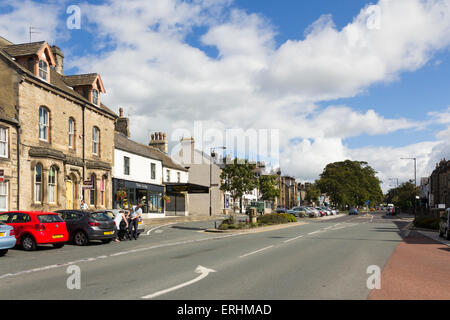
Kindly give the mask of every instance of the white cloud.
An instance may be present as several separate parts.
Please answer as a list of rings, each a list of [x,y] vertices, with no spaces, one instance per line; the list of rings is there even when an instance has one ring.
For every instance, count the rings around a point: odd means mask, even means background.
[[[405,175],[405,165],[396,165],[398,158],[416,150],[425,159],[437,143],[431,142],[397,148],[350,149],[343,144],[344,139],[364,134],[376,135],[423,128],[429,122],[418,122],[405,118],[389,119],[373,110],[361,111],[342,105],[319,108],[316,103],[331,99],[355,96],[376,83],[398,80],[402,72],[414,71],[426,64],[437,50],[448,48],[450,41],[450,5],[448,0],[380,0],[376,6],[366,7],[342,30],[337,29],[330,15],[324,15],[308,28],[303,40],[292,39],[277,47],[275,40],[276,29],[268,20],[260,15],[236,9],[230,0],[197,0],[185,2],[175,0],[129,1],[110,0],[100,5],[82,4],[82,13],[89,23],[82,26],[95,36],[95,51],[73,61],[66,59],[66,67],[76,67],[82,72],[97,72],[101,74],[107,91],[103,101],[115,110],[122,106],[130,114],[132,137],[142,142],[147,142],[150,130],[171,133],[180,128],[192,128],[194,121],[202,120],[205,130],[212,128],[223,130],[231,127],[280,130],[281,162],[283,172],[303,179],[314,180],[327,163],[346,159],[367,160],[384,177]],[[214,59],[200,49],[190,45],[186,40],[197,26],[207,31],[197,40],[205,46],[215,47],[219,55]],[[0,17],[0,32],[8,36],[22,33],[14,29],[6,29],[3,17],[24,17],[24,9],[18,6],[10,13]],[[54,39],[56,25],[49,25],[48,39]],[[25,0],[29,11],[38,5]],[[439,121],[437,115],[429,114],[433,121]]]

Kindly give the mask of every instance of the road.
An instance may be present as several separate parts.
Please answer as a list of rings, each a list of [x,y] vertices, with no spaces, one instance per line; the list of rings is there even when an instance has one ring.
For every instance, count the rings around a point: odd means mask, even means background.
[[[367,287],[367,268],[372,265],[383,267],[402,238],[400,232],[401,225],[384,219],[379,215],[364,214],[357,216],[343,216],[328,220],[302,219],[308,224],[271,231],[246,234],[232,234],[208,233],[203,230],[212,227],[213,222],[198,222],[174,224],[160,227],[134,241],[106,244],[92,244],[86,247],[67,245],[61,249],[42,247],[37,252],[24,252],[16,248],[0,259],[0,299],[181,299],[185,300],[252,299],[366,299],[370,291]],[[67,268],[74,265],[79,267],[81,289],[67,289],[68,272]]]

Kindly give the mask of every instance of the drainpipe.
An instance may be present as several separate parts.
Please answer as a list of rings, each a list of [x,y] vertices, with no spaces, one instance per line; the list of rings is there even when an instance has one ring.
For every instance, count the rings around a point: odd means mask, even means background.
[[[17,181],[17,204],[17,210],[20,210],[20,124],[18,124],[20,123],[16,124],[17,138]]]
[[[83,136],[82,143],[82,159],[83,163],[82,180],[81,185],[83,185],[85,180],[85,107],[87,106],[83,105],[82,106],[82,138]],[[83,187],[82,187],[81,193],[82,191],[82,198],[84,201],[85,197],[85,191]]]

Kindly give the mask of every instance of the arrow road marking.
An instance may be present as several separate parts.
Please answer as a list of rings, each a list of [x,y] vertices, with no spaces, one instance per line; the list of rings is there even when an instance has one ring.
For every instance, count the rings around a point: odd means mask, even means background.
[[[146,232],[146,235],[148,235],[154,230],[156,230],[163,227],[175,224],[177,223],[170,223],[168,224],[163,225],[156,227],[155,227],[151,229]]]
[[[201,280],[208,276],[210,272],[216,272],[215,270],[204,267],[199,265],[196,269],[195,272],[200,274],[201,275],[194,279],[176,286],[160,291],[154,293],[146,296],[143,296],[142,299],[151,299],[179,289],[188,286]]]

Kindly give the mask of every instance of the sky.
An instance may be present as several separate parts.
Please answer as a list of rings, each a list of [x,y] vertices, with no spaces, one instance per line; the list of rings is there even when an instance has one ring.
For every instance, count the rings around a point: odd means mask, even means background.
[[[0,35],[16,43],[29,42],[29,26],[37,27],[40,33],[32,34],[32,41],[45,40],[60,47],[65,54],[64,69],[66,74],[99,72],[106,88],[102,101],[117,113],[120,106],[130,119],[132,139],[146,144],[152,132],[167,132],[171,149],[176,151],[180,137],[192,135],[201,127],[204,139],[196,146],[207,151],[211,146],[224,145],[218,137],[233,129],[262,134],[274,131],[279,140],[275,145],[280,152],[276,155],[253,151],[274,166],[279,165],[283,174],[294,176],[300,181],[315,181],[328,163],[348,159],[368,162],[378,173],[384,191],[395,185],[393,178],[403,182],[414,177],[414,162],[400,158],[417,157],[418,178],[429,176],[436,163],[450,154],[450,81],[450,0],[319,0],[313,1],[281,0],[194,0],[186,1],[168,0],[96,1],[88,2],[18,0],[12,3],[0,0]],[[67,22],[73,15],[70,5],[79,6],[80,28],[69,28]]]

